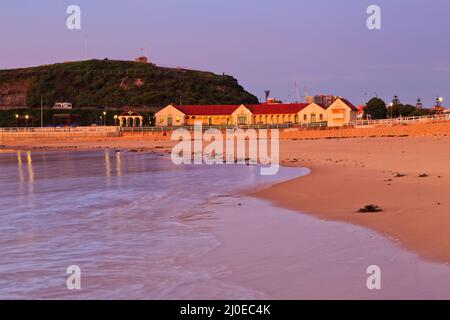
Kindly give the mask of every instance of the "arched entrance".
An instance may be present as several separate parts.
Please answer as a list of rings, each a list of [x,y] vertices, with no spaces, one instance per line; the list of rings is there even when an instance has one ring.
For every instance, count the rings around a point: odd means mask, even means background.
[[[138,113],[133,111],[129,111],[123,113],[118,116],[119,121],[119,125],[122,127],[142,127],[144,118]]]

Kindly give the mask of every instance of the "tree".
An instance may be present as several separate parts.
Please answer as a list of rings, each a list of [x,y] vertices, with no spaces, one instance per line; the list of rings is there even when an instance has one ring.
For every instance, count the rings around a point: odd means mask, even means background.
[[[402,104],[398,107],[400,107],[399,114],[400,112],[400,116],[407,117],[412,116],[412,114],[416,111],[416,107],[412,105],[408,104]]]
[[[364,117],[368,116],[372,119],[385,119],[387,116],[387,110],[385,102],[381,99],[375,97],[373,98],[367,102],[366,106],[364,109]]]
[[[416,111],[416,107],[409,104],[403,105],[405,104],[395,104],[393,105],[388,107],[388,113],[389,117],[397,118],[398,117],[407,117],[412,116],[415,111]]]
[[[394,106],[402,104],[401,103],[399,97],[396,95],[395,95],[392,101],[392,103]]]

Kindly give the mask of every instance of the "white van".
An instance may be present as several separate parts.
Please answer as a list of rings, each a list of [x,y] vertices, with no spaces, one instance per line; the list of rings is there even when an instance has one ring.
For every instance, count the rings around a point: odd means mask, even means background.
[[[60,103],[55,103],[53,107],[53,109],[72,109],[72,104],[67,102],[62,102]]]

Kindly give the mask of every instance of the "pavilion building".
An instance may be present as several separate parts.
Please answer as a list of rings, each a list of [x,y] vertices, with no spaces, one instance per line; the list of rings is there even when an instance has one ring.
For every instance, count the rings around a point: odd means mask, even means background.
[[[284,124],[308,124],[321,123],[330,126],[341,126],[356,120],[358,109],[348,101],[342,98],[338,98],[329,106],[320,105],[316,103],[272,104],[268,103],[255,105],[185,105],[179,106],[171,104],[156,113],[156,125],[162,127],[185,126],[191,126],[200,121],[204,125],[210,126],[221,125],[261,125]]]

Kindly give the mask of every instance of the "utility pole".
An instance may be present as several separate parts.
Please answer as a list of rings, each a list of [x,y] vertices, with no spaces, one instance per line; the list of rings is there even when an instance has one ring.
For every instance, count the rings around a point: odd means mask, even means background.
[[[44,126],[43,111],[43,96],[41,96],[41,118],[40,116],[41,120],[41,128],[45,127]]]
[[[86,36],[84,39],[84,53],[85,59],[87,62],[88,58],[88,40]]]
[[[297,83],[297,81],[295,81],[294,84],[297,101],[297,103],[300,103],[300,98],[299,89]]]

